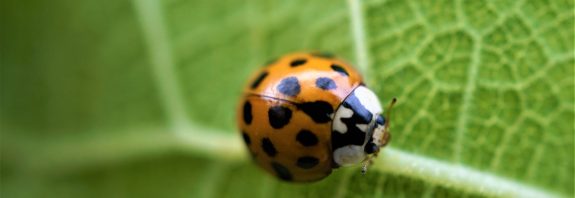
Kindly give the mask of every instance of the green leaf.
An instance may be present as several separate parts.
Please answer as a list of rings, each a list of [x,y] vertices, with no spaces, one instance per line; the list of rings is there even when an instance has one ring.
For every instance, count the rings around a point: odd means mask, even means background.
[[[574,26],[574,1],[515,1],[459,0],[417,1],[413,0],[283,1],[244,0],[236,1],[181,0],[85,1],[29,1],[25,3],[8,0],[0,4],[0,62],[0,194],[4,197],[273,197],[443,197],[574,196],[575,83]],[[399,101],[393,112],[391,146],[385,149],[367,175],[361,175],[358,167],[342,168],[318,183],[294,184],[281,182],[261,171],[247,157],[234,124],[235,107],[245,81],[252,72],[269,60],[291,51],[328,50],[359,65],[369,84],[385,103],[395,96]]]

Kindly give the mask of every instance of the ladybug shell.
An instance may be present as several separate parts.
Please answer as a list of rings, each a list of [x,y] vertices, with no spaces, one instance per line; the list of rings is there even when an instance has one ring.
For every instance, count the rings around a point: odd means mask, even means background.
[[[290,181],[314,181],[319,180],[329,175],[334,167],[331,144],[332,122],[334,112],[346,97],[352,92],[354,88],[362,84],[362,79],[358,72],[346,63],[340,60],[319,54],[297,53],[284,56],[274,61],[269,65],[259,70],[251,79],[240,102],[237,115],[239,127],[246,144],[255,162],[268,172],[283,180]]]

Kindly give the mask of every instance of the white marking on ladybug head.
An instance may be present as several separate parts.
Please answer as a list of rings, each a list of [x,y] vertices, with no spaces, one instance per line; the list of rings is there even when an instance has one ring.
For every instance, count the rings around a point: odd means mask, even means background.
[[[356,125],[360,130],[364,132],[368,130],[368,126],[370,125],[366,124],[356,124]]]
[[[375,116],[375,115],[380,114],[383,112],[381,105],[378,98],[375,94],[375,93],[370,90],[364,86],[358,86],[354,91],[354,93],[362,105]]]
[[[365,159],[366,156],[363,150],[363,146],[355,145],[347,145],[349,146],[342,147],[337,149],[333,152],[334,160],[338,165],[342,166],[346,166],[356,164],[360,162]]]
[[[342,122],[342,118],[349,118],[353,116],[353,110],[350,109],[343,106],[340,106],[335,114],[335,119],[333,119],[333,130],[343,134],[347,132],[347,126]]]

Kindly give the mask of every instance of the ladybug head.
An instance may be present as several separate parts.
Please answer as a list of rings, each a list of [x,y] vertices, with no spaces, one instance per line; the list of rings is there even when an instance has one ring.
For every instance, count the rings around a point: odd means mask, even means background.
[[[372,154],[377,155],[380,147],[386,146],[390,139],[389,126],[390,111],[396,101],[396,98],[394,98],[388,107],[387,116],[386,114],[387,119],[381,114],[377,114],[370,124],[370,128],[367,132],[370,138],[367,143],[364,147],[365,154]]]
[[[332,145],[334,161],[338,166],[343,166],[356,164],[364,161],[368,164],[372,157],[377,155],[380,148],[386,145],[389,139],[388,126],[388,122],[382,114],[383,112],[381,105],[376,95],[365,86],[360,86],[355,89],[345,99],[335,112],[332,129]]]
[[[391,109],[396,102],[396,98],[393,99],[389,106],[388,106],[386,118],[387,117],[387,121],[380,113],[375,120],[374,124],[369,124],[374,128],[369,132],[372,132],[370,139],[364,147],[364,152],[368,155],[364,161],[362,169],[362,173],[365,174],[368,166],[372,163],[372,159],[378,155],[380,148],[386,146],[389,141],[391,136],[389,132],[389,127],[390,113]]]

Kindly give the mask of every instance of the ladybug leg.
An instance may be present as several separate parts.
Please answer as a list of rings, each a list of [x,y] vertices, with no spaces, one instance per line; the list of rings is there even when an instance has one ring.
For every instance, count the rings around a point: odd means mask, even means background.
[[[367,171],[368,167],[368,166],[372,164],[372,161],[371,156],[368,160],[364,161],[363,166],[362,164],[362,169],[361,171],[362,175],[365,175]]]
[[[362,175],[365,175],[369,166],[373,164],[373,159],[376,158],[379,152],[379,150],[375,152],[367,157],[368,158],[364,160],[363,163],[361,173],[362,171]]]

